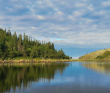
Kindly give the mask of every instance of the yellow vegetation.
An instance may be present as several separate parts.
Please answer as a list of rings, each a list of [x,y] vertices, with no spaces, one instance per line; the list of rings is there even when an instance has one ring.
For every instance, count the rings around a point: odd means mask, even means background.
[[[93,60],[91,59],[96,59],[96,57],[101,55],[105,53],[105,51],[110,51],[110,48],[107,49],[101,50],[100,50],[90,53],[80,57],[79,59],[84,60],[91,60],[89,59]]]

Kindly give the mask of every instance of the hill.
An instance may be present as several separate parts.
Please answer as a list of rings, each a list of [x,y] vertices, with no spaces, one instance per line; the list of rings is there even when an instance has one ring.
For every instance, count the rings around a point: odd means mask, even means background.
[[[80,57],[79,59],[82,60],[109,60],[110,58],[110,48],[102,50],[100,50],[90,53],[87,54]]]

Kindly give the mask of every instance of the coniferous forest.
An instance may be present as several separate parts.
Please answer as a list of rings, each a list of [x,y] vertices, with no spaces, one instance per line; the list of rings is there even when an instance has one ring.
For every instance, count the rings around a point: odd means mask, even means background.
[[[21,57],[36,58],[52,59],[70,59],[70,57],[66,55],[65,54],[62,49],[58,50],[58,51],[54,48],[54,44],[50,42],[48,42],[42,41],[42,42],[38,40],[34,40],[30,37],[24,34],[24,35],[21,34],[17,35],[15,31],[14,34],[11,34],[10,30],[6,31],[6,28],[5,30],[1,29],[0,30],[0,59],[4,60],[5,59],[12,59],[17,57]]]

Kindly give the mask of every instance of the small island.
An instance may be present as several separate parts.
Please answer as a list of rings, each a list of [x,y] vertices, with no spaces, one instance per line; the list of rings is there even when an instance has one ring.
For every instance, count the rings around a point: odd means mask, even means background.
[[[54,62],[63,61],[61,62],[66,61],[70,61],[71,57],[70,57],[66,55],[65,54],[62,49],[58,50],[57,51],[54,47],[54,44],[50,42],[41,41],[33,39],[29,36],[27,36],[24,32],[24,35],[21,34],[17,35],[15,31],[14,34],[11,34],[10,30],[6,31],[6,28],[5,30],[1,29],[0,30],[0,62],[23,62],[27,61],[26,62],[30,61],[39,62],[39,61],[42,62],[52,62],[50,61]]]

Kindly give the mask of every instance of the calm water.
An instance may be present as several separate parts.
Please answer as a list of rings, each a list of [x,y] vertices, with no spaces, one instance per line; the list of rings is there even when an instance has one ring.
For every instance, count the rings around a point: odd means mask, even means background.
[[[61,62],[58,62],[54,63],[41,63],[33,64],[35,63],[27,64],[6,64],[4,65],[0,64],[0,92],[6,93],[10,92],[8,93],[110,93],[110,63],[108,62],[67,62],[63,63]]]

